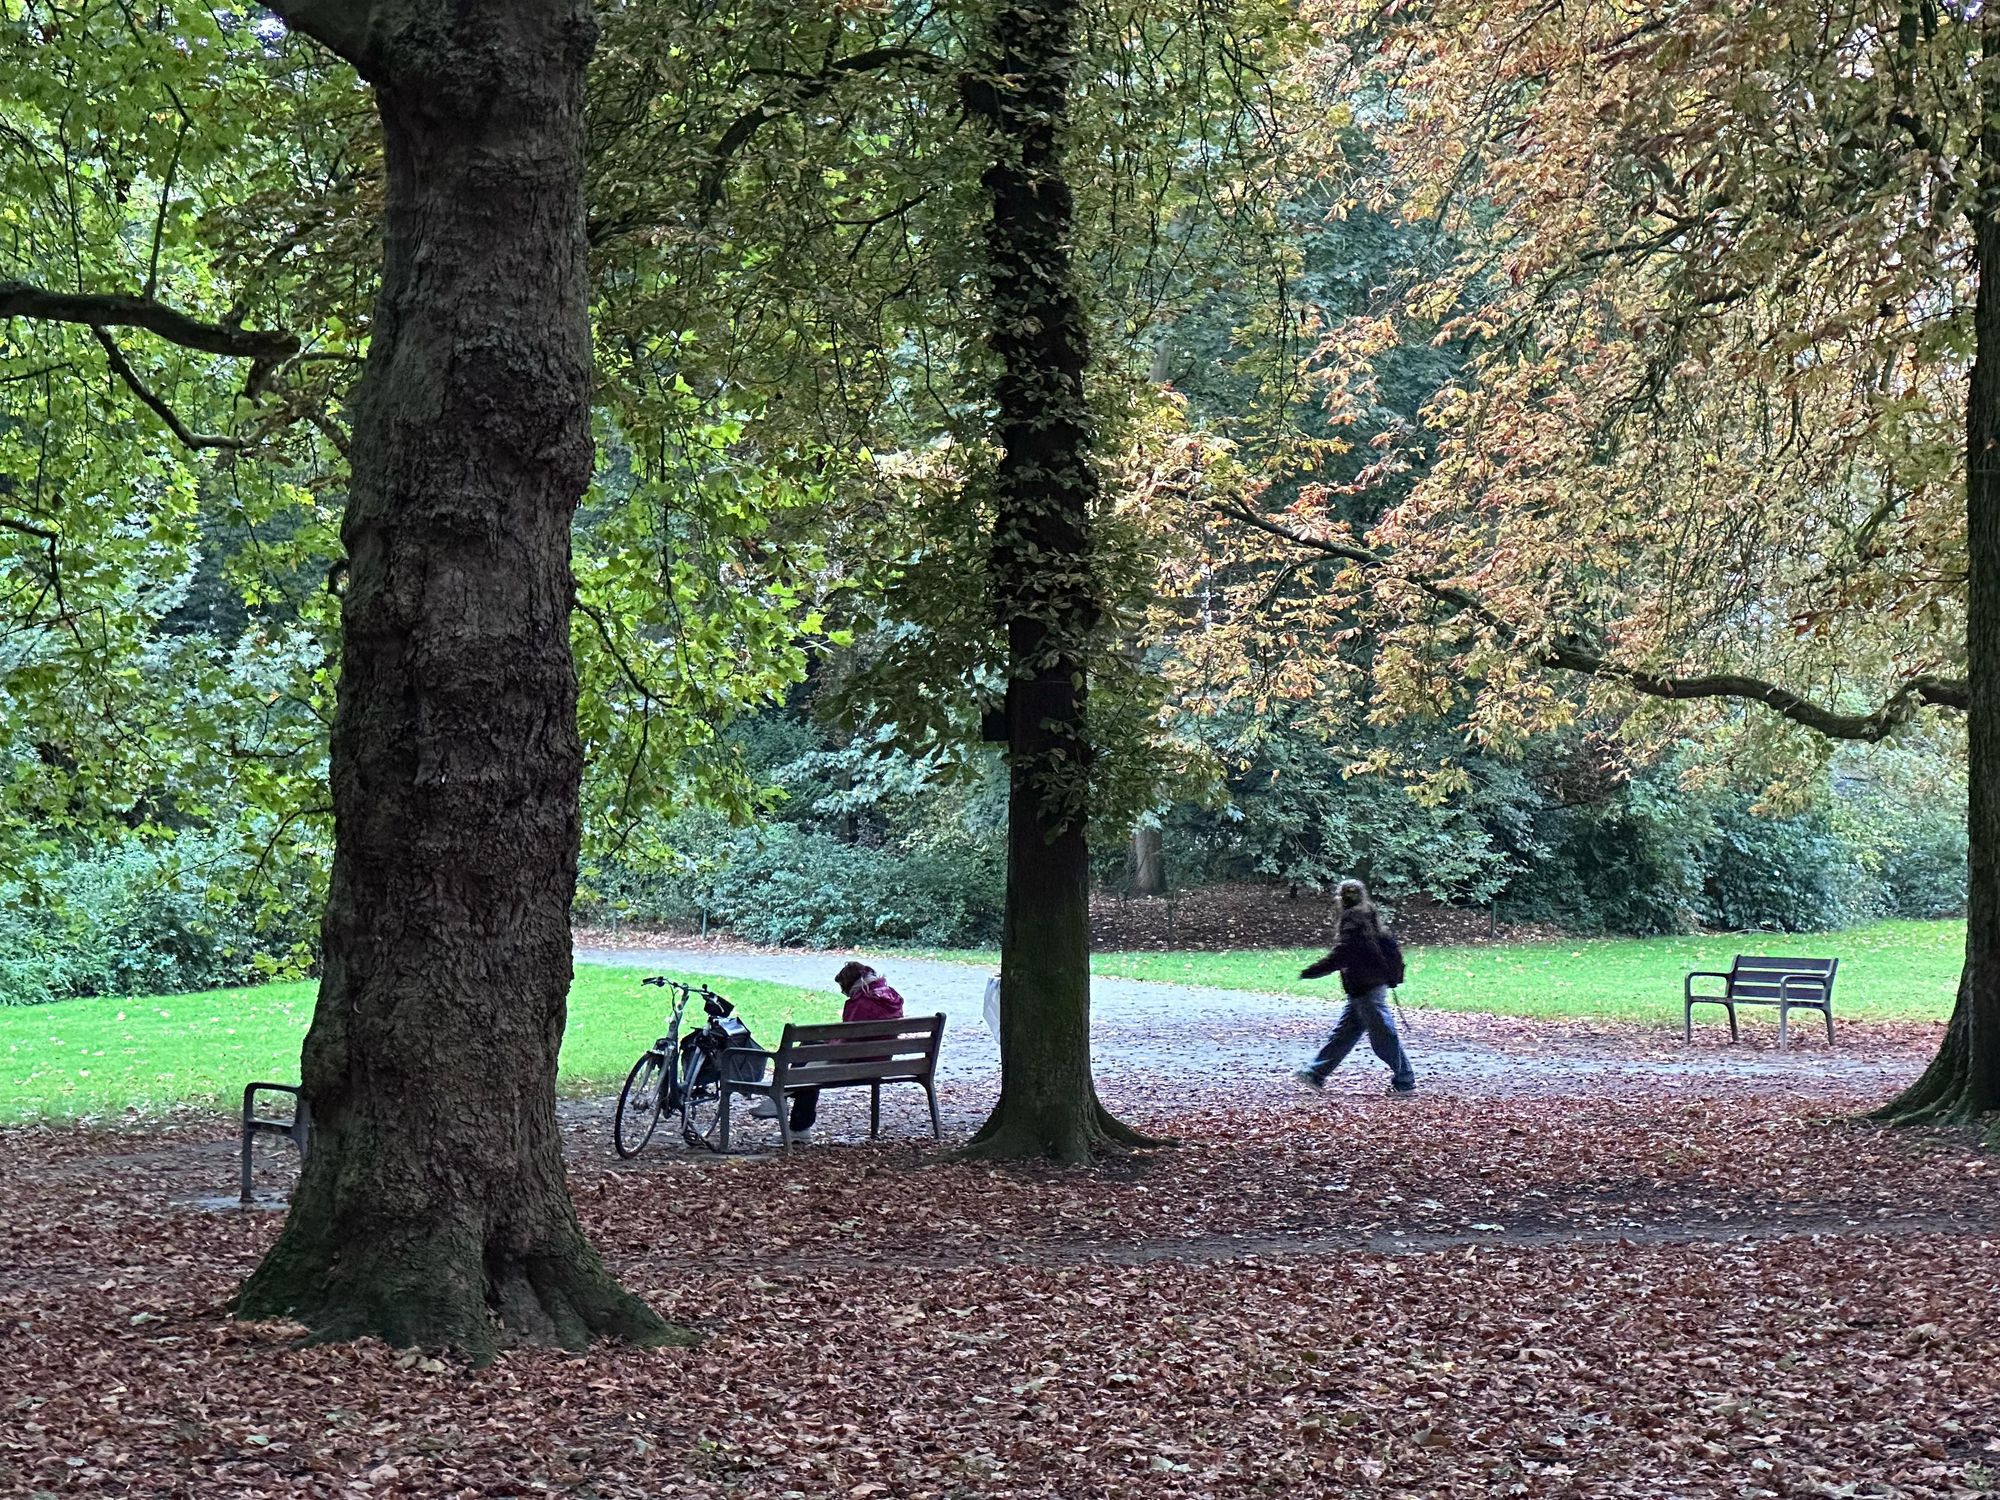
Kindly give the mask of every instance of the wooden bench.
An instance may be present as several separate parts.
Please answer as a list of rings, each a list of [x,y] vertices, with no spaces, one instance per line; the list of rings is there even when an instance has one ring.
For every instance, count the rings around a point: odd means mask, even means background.
[[[311,1113],[299,1086],[259,1081],[246,1085],[243,1099],[241,1136],[240,1203],[247,1208],[254,1203],[252,1180],[252,1149],[254,1137],[262,1132],[290,1139],[298,1149],[302,1165],[310,1151]],[[260,1117],[255,1113],[256,1097],[261,1092],[290,1094],[295,1102],[291,1120],[279,1120]]]
[[[907,1081],[921,1086],[927,1094],[934,1137],[942,1136],[934,1075],[945,1022],[944,1014],[890,1020],[810,1025],[787,1024],[777,1049],[730,1048],[724,1057],[761,1057],[771,1062],[770,1078],[751,1081],[728,1079],[721,1085],[719,1150],[729,1151],[731,1100],[736,1093],[770,1097],[777,1109],[777,1122],[784,1148],[793,1144],[786,1095],[800,1089],[868,1086],[871,1090],[871,1139],[879,1135],[881,1085]]]
[[[1779,1043],[1782,1050],[1787,1045],[1789,1012],[1795,1009],[1815,1010],[1823,1015],[1829,1046],[1834,1042],[1831,1000],[1838,959],[1737,955],[1729,972],[1701,971],[1688,974],[1684,982],[1684,1041],[1691,1041],[1693,1007],[1701,1003],[1718,1004],[1727,1010],[1732,1042],[1739,1038],[1736,1010],[1737,1005],[1775,1006],[1779,1012]],[[1696,993],[1694,979],[1711,978],[1724,981],[1722,993]]]

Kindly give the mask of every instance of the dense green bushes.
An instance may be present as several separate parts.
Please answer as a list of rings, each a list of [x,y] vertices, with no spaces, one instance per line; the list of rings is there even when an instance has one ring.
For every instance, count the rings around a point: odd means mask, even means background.
[[[749,941],[772,944],[846,946],[893,942],[945,946],[987,944],[998,940],[1004,890],[1000,832],[1005,811],[993,765],[906,755],[871,737],[838,744],[800,718],[773,715],[741,727],[736,736],[752,774],[767,779],[780,795],[764,827],[733,829],[710,815],[686,815],[668,829],[667,847],[646,860],[598,860],[586,867],[579,894],[579,915],[586,921],[623,920],[721,928]]]
[[[277,891],[252,853],[217,835],[188,831],[162,841],[47,851],[18,878],[0,883],[0,1003],[24,1004],[81,996],[159,993],[219,987],[304,971],[314,962],[319,910],[315,891]]]
[[[1950,755],[1923,746],[1878,748],[1843,758],[1809,807],[1782,817],[1766,814],[1748,789],[1689,786],[1673,763],[1633,771],[1603,742],[1549,745],[1520,760],[1503,760],[1458,748],[1446,776],[1415,776],[1370,745],[1336,751],[1311,736],[1265,725],[1237,745],[1217,793],[1161,810],[1169,882],[1179,888],[1255,879],[1325,889],[1349,873],[1364,877],[1391,900],[1414,895],[1586,933],[1646,935],[1705,930],[1823,930],[1884,916],[1937,917],[1962,912],[1966,880],[1962,775]],[[783,794],[767,827],[734,830],[712,818],[683,818],[672,829],[672,854],[642,867],[629,860],[587,868],[580,906],[586,918],[712,925],[763,943],[849,946],[892,941],[956,947],[995,941],[1002,916],[1004,801],[996,763],[909,758],[870,738],[839,745],[801,718],[772,716],[738,731],[748,761]],[[1113,889],[1125,877],[1122,830],[1097,830],[1097,879]]]
[[[1325,889],[1343,875],[1357,874],[1391,897],[1415,894],[1456,905],[1490,905],[1506,920],[1548,922],[1576,932],[1649,935],[1706,929],[1825,930],[1879,917],[1944,917],[1963,912],[1966,882],[1963,772],[1951,753],[1922,743],[1860,750],[1836,758],[1835,770],[1804,811],[1769,816],[1750,789],[1688,785],[1674,762],[1633,771],[1607,746],[1586,741],[1542,746],[1520,761],[1502,761],[1460,748],[1448,779],[1412,775],[1407,743],[1376,770],[1354,773],[1381,744],[1336,751],[1304,733],[1266,725],[1234,759],[1223,805],[1174,807],[1164,816],[1169,874],[1179,886],[1258,877]]]
[[[705,849],[702,863],[666,868],[650,876],[599,867],[587,876],[581,910],[586,918],[718,925],[744,940],[779,945],[843,947],[888,942],[948,946],[980,944],[998,940],[1004,880],[996,845],[968,841],[956,847],[861,847],[815,831],[781,823],[769,830],[733,830]]]

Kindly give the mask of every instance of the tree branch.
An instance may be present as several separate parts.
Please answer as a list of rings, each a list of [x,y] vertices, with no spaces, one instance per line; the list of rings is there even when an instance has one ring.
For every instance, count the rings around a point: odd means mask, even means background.
[[[52,529],[12,517],[0,514],[0,529],[4,529],[52,543],[59,539],[58,533]]]
[[[89,330],[102,347],[111,368],[143,403],[156,413],[180,442],[190,449],[240,451],[253,446],[250,439],[198,433],[189,429],[167,403],[148,387],[125,359],[112,338],[103,328],[94,326]]]
[[[200,321],[148,297],[113,294],[73,294],[47,291],[21,282],[0,282],[0,318],[23,317],[101,327],[120,326],[141,328],[181,347],[225,356],[280,360],[297,352],[301,341],[289,332],[253,330]]]
[[[1357,564],[1365,572],[1381,572],[1411,586],[1455,610],[1474,615],[1508,645],[1519,649],[1536,665],[1613,682],[1646,696],[1669,700],[1731,699],[1759,704],[1787,720],[1830,739],[1878,743],[1926,705],[1965,711],[1970,706],[1967,682],[1929,673],[1914,675],[1900,684],[1876,709],[1865,713],[1840,713],[1777,684],[1745,675],[1715,674],[1675,677],[1617,663],[1574,639],[1542,644],[1527,641],[1522,631],[1465,588],[1416,575],[1394,572],[1390,555],[1354,544],[1294,531],[1242,506],[1214,501],[1212,510],[1297,547]]]
[[[699,203],[710,208],[721,199],[724,181],[733,158],[765,124],[830,91],[850,77],[904,63],[935,73],[945,65],[935,54],[919,48],[884,45],[832,61],[818,74],[789,74],[787,85],[778,89],[729,125],[710,152],[711,164],[700,185]]]
[[[268,0],[269,8],[281,18],[289,28],[312,38],[351,64],[367,79],[376,55],[369,43],[375,20],[375,6],[368,0]]]

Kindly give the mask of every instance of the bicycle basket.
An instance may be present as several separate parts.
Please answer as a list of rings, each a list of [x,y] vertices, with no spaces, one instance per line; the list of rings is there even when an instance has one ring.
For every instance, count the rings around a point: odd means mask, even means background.
[[[765,1073],[766,1060],[760,1056],[738,1055],[732,1056],[724,1053],[722,1064],[726,1076],[733,1081],[750,1082],[760,1081]],[[713,1029],[723,1040],[723,1045],[728,1048],[752,1048],[758,1045],[746,1024],[733,1016],[718,1018],[713,1024]]]

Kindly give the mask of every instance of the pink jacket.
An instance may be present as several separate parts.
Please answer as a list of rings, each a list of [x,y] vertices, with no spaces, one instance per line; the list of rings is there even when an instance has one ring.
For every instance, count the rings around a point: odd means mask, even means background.
[[[901,1019],[904,1013],[902,996],[877,974],[858,985],[847,995],[842,1016],[843,1022]]]

